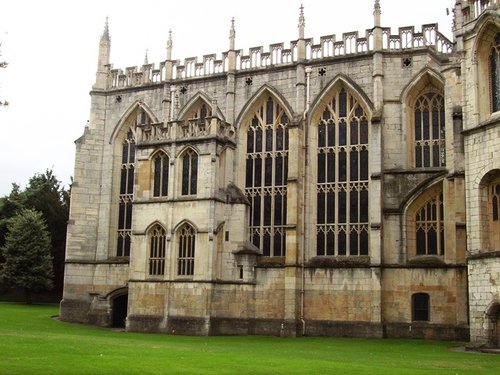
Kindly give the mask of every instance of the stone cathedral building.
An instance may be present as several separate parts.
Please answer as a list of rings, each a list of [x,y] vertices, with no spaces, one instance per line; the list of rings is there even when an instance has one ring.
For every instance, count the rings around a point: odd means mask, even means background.
[[[392,29],[381,26],[381,2],[375,0],[373,26],[365,31],[324,36],[317,40],[305,37],[305,12],[300,8],[297,39],[288,44],[278,43],[245,51],[236,48],[234,21],[230,29],[228,50],[219,57],[211,54],[182,61],[172,59],[172,37],[168,37],[166,59],[157,66],[146,61],[143,66],[117,69],[110,65],[110,39],[107,24],[100,41],[96,80],[91,92],[90,122],[76,144],[76,160],[67,245],[64,295],[61,304],[61,319],[105,326],[125,326],[127,330],[207,335],[218,334],[323,335],[370,337],[410,337],[471,340],[473,345],[499,346],[500,293],[500,0],[455,0],[452,42],[440,33],[436,24]]]

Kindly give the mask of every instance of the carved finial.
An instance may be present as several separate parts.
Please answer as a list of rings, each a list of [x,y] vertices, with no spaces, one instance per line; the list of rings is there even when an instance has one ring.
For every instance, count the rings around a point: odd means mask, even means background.
[[[231,21],[231,25],[229,37],[229,48],[230,50],[234,50],[235,48],[235,34],[236,36],[235,27],[235,23],[234,16]]]
[[[106,17],[105,25],[103,34],[102,35],[101,39],[104,39],[109,41],[110,37],[109,34],[109,30],[108,17]]]
[[[374,17],[374,26],[376,27],[380,27],[381,25],[380,21],[381,17],[381,11],[380,0],[375,0],[374,5],[374,9],[373,13]]]
[[[148,49],[146,49],[145,54],[144,61],[144,65],[145,65],[149,64],[148,59]]]
[[[172,48],[173,44],[172,39],[172,31],[170,28],[169,33],[169,34],[167,42],[167,60],[171,60],[172,58]]]
[[[299,21],[298,25],[299,31],[299,39],[303,39],[304,38],[305,22],[304,11],[304,7],[302,3],[300,7]]]

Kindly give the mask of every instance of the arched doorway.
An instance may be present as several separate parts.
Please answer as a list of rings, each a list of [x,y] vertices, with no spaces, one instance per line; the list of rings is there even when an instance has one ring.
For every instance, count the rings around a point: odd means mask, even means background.
[[[500,303],[494,303],[489,309],[487,313],[488,323],[488,346],[495,348],[499,348],[500,340],[500,330],[499,326],[500,316]]]
[[[128,298],[128,294],[124,294],[116,297],[112,300],[112,328],[125,328],[125,320],[127,316]]]

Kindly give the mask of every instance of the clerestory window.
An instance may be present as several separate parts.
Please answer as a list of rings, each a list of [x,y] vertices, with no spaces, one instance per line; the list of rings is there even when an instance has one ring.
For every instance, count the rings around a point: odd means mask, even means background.
[[[246,155],[246,172],[245,193],[251,204],[250,225],[251,242],[263,251],[263,256],[285,256],[286,250],[286,235],[285,231],[287,211],[288,148],[288,127],[289,119],[281,105],[269,95],[257,108],[247,126]]]
[[[414,139],[415,161],[415,167],[438,167],[445,166],[445,118],[444,99],[441,94],[433,92],[429,92],[420,96],[415,102],[414,119]]]
[[[150,231],[149,238],[150,236],[150,245],[149,268],[149,276],[159,276],[164,275],[165,271],[166,242],[166,233],[164,229],[159,225],[155,225]]]
[[[317,182],[316,187],[317,209],[316,240],[316,252],[318,256],[352,256],[367,255],[369,246],[369,155],[368,138],[369,132],[368,119],[363,108],[353,95],[343,88],[333,94],[327,105],[323,108],[322,117],[317,127]]]
[[[153,180],[153,197],[166,197],[168,194],[169,165],[169,157],[165,153],[161,152],[154,157],[153,162]]]
[[[178,234],[178,269],[177,274],[180,276],[190,276],[194,275],[195,249],[195,231],[193,227],[187,224],[185,224],[179,229]]]
[[[133,193],[135,166],[135,137],[134,128],[130,128],[127,133],[122,145],[122,155],[120,171],[120,180],[118,220],[117,247],[117,251],[116,255],[120,257],[125,256],[130,256],[131,242],[132,215]]]
[[[197,193],[198,171],[198,156],[196,152],[192,149],[188,149],[184,154],[182,158],[182,187],[181,191],[182,195],[194,195]]]

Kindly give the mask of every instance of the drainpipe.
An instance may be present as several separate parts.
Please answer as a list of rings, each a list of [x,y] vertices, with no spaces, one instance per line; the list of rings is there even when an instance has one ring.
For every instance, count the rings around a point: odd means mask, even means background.
[[[305,225],[306,221],[305,206],[307,185],[306,180],[307,175],[306,171],[308,156],[308,135],[307,116],[310,106],[310,75],[313,69],[309,66],[305,68],[306,78],[306,106],[303,113],[304,131],[304,150],[305,158],[302,179],[303,177],[303,190],[302,213],[302,231],[301,242],[302,246],[301,267],[301,278],[300,301],[300,319],[302,326],[302,336],[304,336],[306,331],[306,323],[304,317],[304,306],[305,302],[304,298],[305,290]]]

